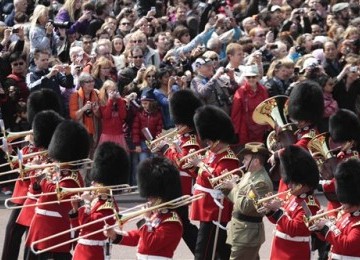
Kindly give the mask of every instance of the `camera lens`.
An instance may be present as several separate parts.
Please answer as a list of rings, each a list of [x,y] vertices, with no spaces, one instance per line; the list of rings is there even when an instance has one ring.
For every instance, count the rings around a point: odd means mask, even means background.
[[[90,117],[92,114],[92,110],[90,109],[88,109],[84,112],[86,116]]]

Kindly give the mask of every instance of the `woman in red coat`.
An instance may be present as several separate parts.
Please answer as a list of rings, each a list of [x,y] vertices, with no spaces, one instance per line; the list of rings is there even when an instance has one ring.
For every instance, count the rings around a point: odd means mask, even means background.
[[[233,100],[231,111],[231,119],[235,129],[238,139],[239,144],[243,145],[249,142],[264,142],[265,131],[267,130],[267,126],[260,125],[255,123],[252,118],[253,112],[258,105],[263,101],[268,98],[268,93],[266,88],[258,82],[259,80],[259,74],[258,69],[256,65],[249,66],[245,66],[244,74],[245,78],[245,83],[236,90]]]

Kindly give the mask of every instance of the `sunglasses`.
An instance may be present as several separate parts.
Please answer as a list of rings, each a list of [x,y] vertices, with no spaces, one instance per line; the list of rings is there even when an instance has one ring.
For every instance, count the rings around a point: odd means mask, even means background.
[[[20,66],[24,65],[24,62],[17,62],[19,63],[14,63],[11,65],[16,66]]]
[[[142,43],[144,41],[140,40],[133,40],[132,43]]]
[[[258,76],[246,76],[246,78],[250,79],[254,79]]]
[[[130,25],[130,23],[124,22],[125,23],[121,23],[121,25]]]
[[[135,59],[139,59],[144,57],[142,56],[133,56],[132,58]]]
[[[212,57],[214,58],[209,58],[213,61],[218,61],[218,58],[216,57]]]

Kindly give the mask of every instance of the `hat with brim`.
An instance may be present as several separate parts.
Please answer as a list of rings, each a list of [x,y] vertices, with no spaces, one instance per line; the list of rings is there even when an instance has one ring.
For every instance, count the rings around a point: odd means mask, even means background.
[[[244,148],[239,152],[238,157],[242,157],[248,154],[254,155],[257,154],[267,157],[271,154],[270,153],[263,143],[259,142],[248,142],[250,143],[246,143]]]
[[[332,8],[332,12],[334,13],[339,12],[349,7],[349,3],[343,2],[335,4]]]
[[[202,57],[200,57],[195,60],[195,61],[192,65],[193,71],[194,71],[204,65],[209,64],[209,65],[212,64],[212,60],[208,58]]]
[[[243,72],[243,76],[247,77],[250,76],[258,76],[259,74],[258,68],[257,65],[246,65],[248,66],[244,66]]]
[[[310,69],[314,68],[319,67],[319,62],[316,58],[312,57],[310,57],[304,61],[302,68],[300,72],[303,73],[306,69]]]

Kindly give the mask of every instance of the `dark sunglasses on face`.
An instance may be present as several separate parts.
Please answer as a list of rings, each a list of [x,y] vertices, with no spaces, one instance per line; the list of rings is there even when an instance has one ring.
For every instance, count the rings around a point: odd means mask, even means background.
[[[20,66],[24,65],[24,62],[17,62],[12,64],[14,66]]]
[[[133,56],[132,58],[135,59],[139,59],[144,57],[142,56]]]

